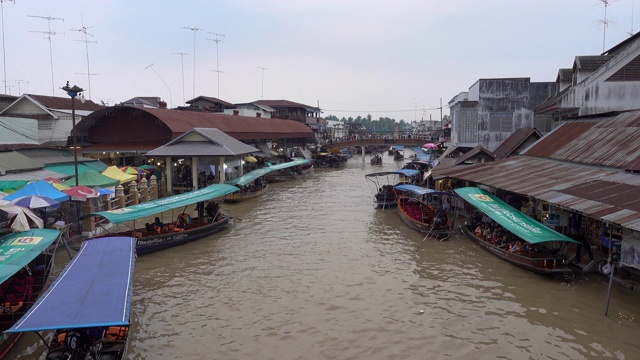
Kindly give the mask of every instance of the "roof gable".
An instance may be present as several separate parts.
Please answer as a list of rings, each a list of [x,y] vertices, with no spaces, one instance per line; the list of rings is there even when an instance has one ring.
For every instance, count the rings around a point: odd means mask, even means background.
[[[534,142],[538,140],[542,137],[541,133],[535,128],[520,128],[498,146],[494,152],[496,159],[500,159],[508,157],[513,154],[514,151],[524,143],[527,141],[531,141]]]
[[[194,128],[160,147],[152,150],[147,153],[148,156],[234,156],[246,154],[259,151],[258,149],[243,143],[215,128]]]

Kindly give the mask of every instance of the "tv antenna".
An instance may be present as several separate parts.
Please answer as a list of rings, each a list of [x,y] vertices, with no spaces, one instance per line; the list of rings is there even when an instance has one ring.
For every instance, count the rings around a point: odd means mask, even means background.
[[[262,71],[262,98],[260,99],[264,100],[264,70],[268,69],[264,67],[256,67]]]
[[[2,24],[2,37],[3,59],[3,69],[5,88],[5,94],[7,94],[7,84],[6,65],[6,57],[5,46],[4,25],[4,16],[3,5],[5,1],[9,1],[15,4],[15,0],[0,0],[0,9]]]
[[[598,21],[602,24],[603,28],[603,49],[602,51],[604,54],[605,50],[606,31],[610,23],[612,23],[611,21],[607,19],[607,7],[610,6],[611,2],[615,0],[600,0],[600,1],[604,6],[604,18]]]
[[[47,39],[49,40],[50,58],[51,75],[52,85],[52,96],[55,96],[54,77],[53,65],[52,54],[52,45],[51,36],[58,34],[65,34],[63,33],[57,33],[51,30],[51,20],[60,20],[64,22],[64,18],[56,18],[49,16],[40,16],[26,15],[29,17],[39,18],[44,19],[48,21],[48,31],[29,31],[31,32],[35,32],[47,34]]]
[[[94,74],[90,72],[89,52],[88,43],[97,43],[97,41],[89,40],[88,37],[95,37],[86,30],[93,27],[85,27],[83,23],[82,14],[81,16],[81,23],[82,27],[79,29],[70,29],[73,31],[78,31],[84,34],[84,40],[73,40],[76,41],[85,42],[86,55],[87,63],[87,70],[86,74],[88,78],[88,94],[87,98],[91,100],[91,75],[97,75],[99,74]]]
[[[185,55],[188,55],[188,53],[180,52],[176,53],[171,53],[173,54],[180,55],[181,57],[182,78],[182,82],[183,98],[183,103],[185,103],[186,105],[185,92],[184,71],[184,60],[183,60]]]
[[[220,97],[220,88],[219,90],[220,84],[220,73],[223,71],[220,71],[219,66],[218,46],[219,42],[224,41],[221,39],[219,39],[219,35],[220,36],[224,37],[226,35],[217,33],[211,32],[208,33],[211,34],[215,36],[215,39],[206,39],[209,40],[214,41],[216,44],[216,68],[215,72],[217,72],[217,90],[218,90],[217,94],[218,100]]]
[[[29,81],[17,79],[15,79],[14,82],[17,83],[18,89],[18,96],[22,95],[21,90],[21,85],[22,83],[26,83],[28,87]]]
[[[169,86],[166,82],[161,76],[155,69],[153,66],[154,66],[154,63],[151,64],[144,68],[144,70],[149,69],[149,68],[152,69],[165,85],[168,89],[170,96],[170,108],[172,108],[172,97],[171,90]]]
[[[631,3],[631,28],[629,32],[626,33],[630,36],[633,36],[634,32],[633,31],[633,27],[634,13],[633,0]]]
[[[195,98],[196,76],[196,32],[198,31],[202,31],[204,30],[197,27],[182,27],[182,29],[185,29],[193,31],[193,44],[194,42],[193,56],[193,98]]]

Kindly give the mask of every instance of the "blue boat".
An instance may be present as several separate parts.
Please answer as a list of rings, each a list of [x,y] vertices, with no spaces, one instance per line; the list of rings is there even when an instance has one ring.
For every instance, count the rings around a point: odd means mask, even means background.
[[[415,183],[419,180],[418,175],[421,173],[417,170],[409,169],[400,169],[395,171],[378,172],[374,173],[366,174],[365,178],[370,181],[375,185],[376,192],[374,196],[374,200],[377,208],[381,208],[383,209],[397,206],[396,194],[393,188],[395,185],[407,183]]]
[[[121,359],[126,351],[127,340],[129,329],[132,297],[134,264],[136,258],[134,237],[112,237],[85,241],[77,254],[67,265],[58,278],[22,318],[3,333],[10,334],[32,332],[40,333],[44,331],[56,331],[47,351],[46,359]]]

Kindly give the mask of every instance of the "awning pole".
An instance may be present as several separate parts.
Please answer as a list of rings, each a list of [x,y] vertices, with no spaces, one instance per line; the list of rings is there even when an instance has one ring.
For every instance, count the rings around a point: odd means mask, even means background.
[[[609,315],[608,314],[608,311],[611,294],[612,285],[615,267],[615,265],[616,264],[612,263],[611,268],[609,283],[608,291],[605,309],[605,316]]]

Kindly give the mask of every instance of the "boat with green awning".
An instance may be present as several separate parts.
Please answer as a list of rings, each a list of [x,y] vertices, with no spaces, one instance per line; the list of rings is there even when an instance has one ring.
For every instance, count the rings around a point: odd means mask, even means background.
[[[60,231],[51,229],[32,229],[27,231],[10,234],[0,238],[0,331],[5,331],[15,324],[32,306],[38,298],[48,279],[52,269],[54,256],[60,237]],[[5,334],[0,340],[0,358],[3,358],[19,338],[20,334]]]
[[[114,210],[89,213],[81,216],[80,219],[93,217],[102,218],[113,224],[118,224],[133,221],[132,230],[122,231],[115,233],[110,232],[101,236],[128,236],[136,238],[136,252],[140,255],[187,243],[210,235],[225,229],[230,225],[232,218],[219,212],[217,203],[210,200],[221,199],[226,195],[239,191],[238,187],[227,184],[214,184],[204,188],[196,190]],[[160,223],[155,226],[136,227],[135,221],[146,218],[168,211],[183,208],[177,218],[165,223],[163,219],[159,219]],[[199,202],[203,208],[201,212],[202,217],[192,217],[184,210]],[[205,215],[204,208],[204,202],[210,202]]]
[[[565,263],[565,259],[560,253],[563,246],[569,243],[577,243],[576,241],[548,227],[511,206],[486,190],[475,187],[467,187],[454,190],[458,195],[481,212],[485,214],[502,227],[499,231],[504,231],[505,239],[509,238],[509,241],[500,239],[494,242],[493,237],[488,239],[485,231],[477,233],[468,222],[460,226],[461,231],[477,244],[486,250],[503,259],[517,266],[542,274],[548,274],[564,273],[573,271]],[[528,244],[522,243],[521,239]]]

